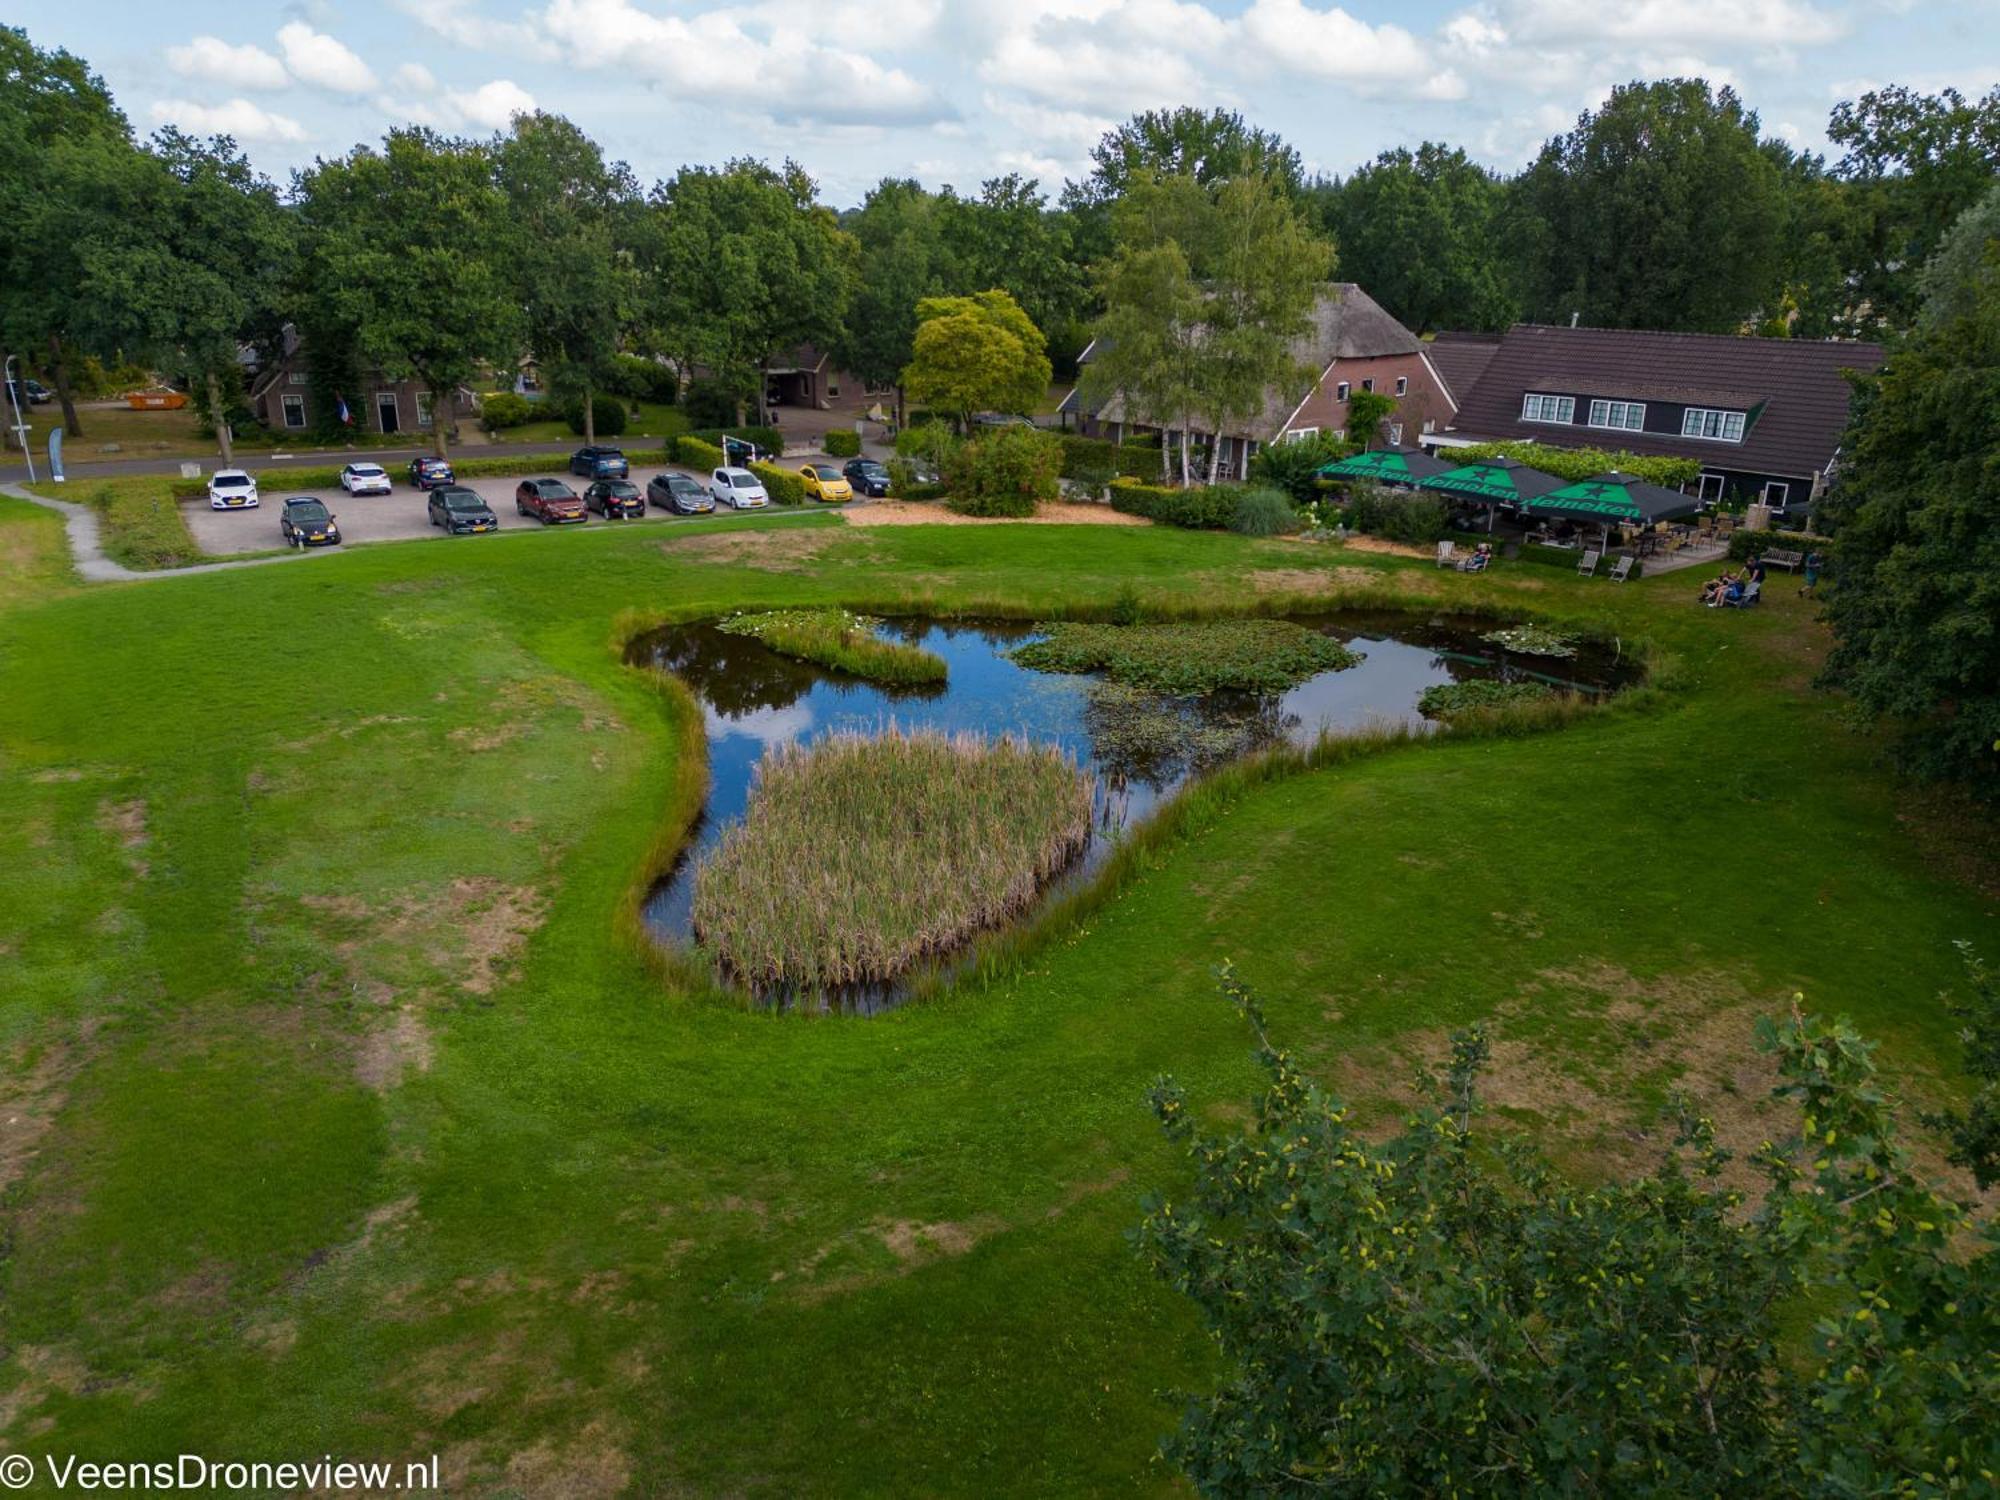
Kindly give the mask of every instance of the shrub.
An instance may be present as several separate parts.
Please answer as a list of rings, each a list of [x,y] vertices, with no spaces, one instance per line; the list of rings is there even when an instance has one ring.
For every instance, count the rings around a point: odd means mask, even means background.
[[[672,440],[670,447],[674,462],[680,465],[705,471],[723,466],[723,454],[720,447],[692,434],[683,434]]]
[[[759,479],[773,504],[784,506],[795,506],[803,504],[805,497],[803,480],[797,473],[774,464],[757,461],[748,465],[749,471]]]
[[[944,474],[951,508],[961,514],[994,517],[1032,516],[1038,503],[1056,499],[1059,493],[1060,446],[1050,434],[1026,427],[1011,426],[994,429],[958,447]]]
[[[1818,550],[1825,557],[1832,548],[1827,537],[1803,533],[1770,531],[1757,532],[1739,529],[1731,535],[1728,553],[1730,560],[1743,561],[1757,554],[1772,550],[1791,550],[1803,554]]]
[[[753,637],[777,653],[894,686],[940,685],[948,678],[945,660],[921,647],[883,639],[873,632],[879,621],[835,607],[784,610],[734,615],[717,626],[723,633]]]
[[[738,417],[737,393],[715,380],[704,378],[691,381],[681,402],[691,421],[704,426],[725,426],[736,421]]]
[[[1314,498],[1319,488],[1318,469],[1346,455],[1350,446],[1327,436],[1299,441],[1282,441],[1261,447],[1251,460],[1252,479],[1285,491],[1300,505]]]
[[[1675,490],[1694,480],[1700,472],[1700,461],[1591,448],[1564,448],[1541,443],[1515,441],[1463,446],[1449,450],[1449,457],[1467,465],[1481,458],[1505,457],[1573,483],[1615,469]]]
[[[734,438],[751,443],[764,453],[775,456],[782,454],[783,438],[778,429],[769,426],[746,425],[729,427],[696,427],[689,429],[689,434],[720,448],[724,437]]]
[[[1059,437],[1062,449],[1062,477],[1095,484],[1100,489],[1113,477],[1121,475],[1144,479],[1159,475],[1161,461],[1158,443],[1129,440],[1123,445],[1072,434],[1064,434]]]
[[[504,391],[490,394],[482,398],[479,404],[479,421],[482,428],[490,432],[503,430],[524,425],[534,416],[535,405],[519,394]]]
[[[1239,492],[1230,524],[1230,530],[1246,535],[1264,537],[1290,534],[1299,530],[1300,522],[1296,509],[1288,496],[1280,490],[1252,486]]]
[[[833,428],[825,434],[825,451],[831,458],[851,458],[859,456],[861,449],[860,435],[850,428]]]
[[[679,376],[672,367],[650,358],[629,354],[616,355],[604,381],[605,389],[632,400],[641,400],[662,405],[673,405],[679,397]]]
[[[594,431],[597,438],[616,437],[625,430],[628,412],[623,400],[615,396],[596,394],[591,399],[591,408],[594,419]],[[582,435],[586,429],[583,397],[578,395],[564,402],[564,418],[572,434]]]
[[[1448,528],[1449,514],[1447,504],[1438,496],[1420,492],[1391,492],[1385,496],[1385,506],[1380,525],[1381,534],[1389,540],[1412,545],[1430,545],[1443,538]]]
[[[900,431],[895,438],[895,451],[899,456],[924,462],[941,473],[963,442],[949,427],[940,422],[911,423]]]
[[[1361,657],[1330,636],[1291,621],[1268,619],[1237,620],[1123,625],[1068,621],[1037,625],[1044,638],[1024,644],[1009,653],[1013,660],[1034,670],[1067,673],[1101,672],[1113,680],[1172,693],[1191,693],[1227,689],[1281,692],[1321,673],[1357,665]]]
[[[1115,510],[1146,517],[1158,523],[1193,529],[1226,529],[1233,519],[1240,486],[1218,486],[1178,489],[1146,484],[1121,478],[1110,485],[1110,503]]]

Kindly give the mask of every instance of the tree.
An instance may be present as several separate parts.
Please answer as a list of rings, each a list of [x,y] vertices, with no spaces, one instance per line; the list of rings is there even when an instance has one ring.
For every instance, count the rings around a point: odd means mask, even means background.
[[[1409,328],[1420,333],[1440,328],[1498,330],[1514,321],[1520,309],[1512,259],[1500,235],[1506,189],[1500,179],[1472,161],[1463,150],[1425,141],[1414,153],[1403,147],[1383,152],[1330,195],[1329,226],[1339,247],[1344,272]]]
[[[1727,87],[1715,93],[1700,79],[1669,79],[1618,87],[1599,111],[1581,116],[1574,131],[1551,140],[1515,186],[1527,232],[1516,243],[1529,262],[1527,305],[1537,319],[1567,322],[1573,313],[1592,326],[1731,332],[1772,301],[1779,204],[1777,170],[1759,146],[1757,117]]]
[[[1138,1243],[1156,1272],[1197,1304],[1231,1371],[1215,1393],[1193,1399],[1165,1450],[1204,1494],[1414,1496],[1917,1494],[1980,1487],[2000,1463],[2000,1263],[1958,1206],[1922,1183],[1899,1139],[1867,1045],[1847,1024],[1801,1015],[1759,1026],[1760,1045],[1778,1055],[1781,1096],[1796,1108],[1797,1129],[1754,1159],[1767,1185],[1760,1203],[1719,1185],[1728,1156],[1688,1100],[1676,1099],[1676,1146],[1653,1175],[1601,1185],[1574,1185],[1525,1144],[1481,1126],[1477,1085],[1490,1048],[1479,1028],[1453,1034],[1450,1063],[1401,1134],[1379,1144],[1354,1130],[1344,1110],[1272,1043],[1254,999],[1226,968],[1223,987],[1253,1027],[1268,1086],[1242,1135],[1204,1137],[1191,1101],[1168,1079],[1153,1089],[1154,1111],[1194,1166],[1190,1190],[1150,1200]]]
[[[1821,510],[1837,544],[1837,573],[1825,599],[1834,638],[1825,680],[1850,692],[1861,707],[1902,724],[1908,761],[1921,772],[1964,780],[1980,796],[2000,799],[2000,552],[2000,231],[1991,208],[1982,202],[1963,215],[1923,278],[1930,298],[1917,313],[1918,330],[1878,374],[1864,381],[1844,449],[1847,463]]]
[[[898,391],[897,423],[903,425],[901,374],[911,361],[917,324],[916,307],[922,299],[952,290],[946,275],[946,256],[938,200],[911,179],[884,179],[870,192],[860,208],[847,216],[842,226],[857,245],[857,272],[838,354],[841,365],[872,386],[895,385]]]
[[[444,457],[453,395],[486,361],[508,368],[519,353],[522,318],[497,254],[503,239],[506,199],[494,181],[490,153],[473,142],[447,139],[425,128],[391,130],[380,153],[360,146],[345,158],[319,161],[297,181],[307,260],[303,281],[321,303],[320,320],[351,328],[360,353],[392,379],[415,379],[430,396],[435,452]]]
[[[688,168],[654,190],[648,265],[652,321],[663,344],[684,367],[700,364],[737,399],[739,422],[746,404],[754,399],[760,422],[765,417],[766,371],[775,354],[804,342],[828,349],[840,345],[857,252],[853,240],[840,230],[832,212],[816,204],[816,186],[802,168],[788,161],[780,172],[759,161],[737,160],[722,169]]]
[[[978,198],[962,199],[948,191],[939,198],[945,258],[952,283],[948,289],[997,288],[1007,291],[1037,326],[1046,331],[1068,326],[1081,309],[1087,283],[1070,244],[1066,221],[1048,211],[1037,181],[1014,174],[984,181]]]
[[[1090,178],[1071,187],[1070,196],[1093,203],[1107,203],[1123,196],[1134,184],[1155,177],[1185,175],[1208,187],[1243,175],[1265,177],[1287,196],[1299,192],[1305,178],[1300,155],[1275,134],[1247,124],[1238,112],[1219,109],[1182,108],[1141,112],[1104,135],[1091,153],[1094,165]]]
[[[498,183],[506,198],[506,261],[529,345],[557,391],[580,394],[586,443],[596,442],[594,391],[608,373],[635,296],[633,267],[628,249],[616,240],[619,205],[637,195],[629,171],[621,164],[607,164],[599,147],[567,119],[539,112],[516,117],[510,133],[497,138],[492,148]]]
[[[913,401],[953,415],[961,431],[967,430],[975,412],[1023,413],[1032,411],[1047,392],[1051,374],[1044,337],[1010,295],[996,288],[968,297],[930,297],[918,302],[912,361],[901,378]]]
[[[1973,102],[1951,88],[1929,96],[1895,85],[1837,105],[1828,121],[1828,138],[1846,150],[1835,171],[1855,198],[1849,265],[1856,302],[1892,328],[1907,328],[1922,298],[1908,271],[1929,261],[1948,228],[1991,187],[2000,169],[2000,87]]]

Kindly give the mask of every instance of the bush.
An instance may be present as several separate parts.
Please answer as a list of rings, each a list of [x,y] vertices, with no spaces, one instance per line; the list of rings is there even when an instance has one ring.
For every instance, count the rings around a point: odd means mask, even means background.
[[[831,458],[851,458],[859,456],[861,449],[860,435],[850,428],[833,428],[825,434],[825,451]]]
[[[670,449],[675,463],[704,471],[712,470],[723,465],[723,454],[720,447],[692,434],[682,434],[671,442]]]
[[[673,368],[656,360],[633,354],[614,355],[611,367],[604,380],[605,390],[632,400],[640,400],[662,405],[673,405],[679,397],[679,377]]]
[[[1831,545],[1827,537],[1802,533],[1771,531],[1758,532],[1739,529],[1732,534],[1728,552],[1730,560],[1744,561],[1754,555],[1771,550],[1791,550],[1803,554],[1818,550],[1823,556],[1829,553]]]
[[[1120,475],[1143,479],[1158,476],[1161,464],[1160,452],[1157,442],[1148,443],[1132,440],[1121,446],[1112,442],[1068,434],[1059,437],[1062,450],[1062,477],[1093,484],[1100,489],[1114,477]]]
[[[937,471],[942,472],[963,441],[946,425],[940,422],[913,423],[898,432],[895,441],[895,450],[898,455],[927,463]]]
[[[691,421],[704,426],[725,426],[736,421],[738,416],[738,405],[736,393],[713,379],[697,379],[689,384],[682,403]]]
[[[795,506],[803,504],[805,497],[803,480],[799,474],[770,463],[756,461],[748,465],[749,471],[759,479],[773,504],[784,506]]]
[[[1055,500],[1059,494],[1060,446],[1052,435],[1029,427],[999,427],[959,446],[944,474],[951,509],[965,515],[996,517],[1032,516],[1038,503]]]
[[[1300,527],[1299,515],[1288,495],[1276,489],[1253,487],[1239,491],[1230,524],[1231,530],[1244,535],[1264,537],[1295,533]]]
[[[479,423],[485,431],[494,432],[524,425],[534,417],[535,406],[524,397],[512,392],[495,392],[482,398],[479,404]]]
[[[1318,469],[1350,452],[1349,445],[1335,439],[1317,437],[1301,441],[1283,441],[1261,447],[1251,460],[1251,478],[1289,494],[1296,503],[1303,504],[1315,497],[1319,489]]]
[[[595,436],[599,439],[618,436],[624,431],[627,420],[627,408],[619,397],[596,394],[591,400]],[[564,402],[564,418],[572,434],[582,435],[586,429],[583,397],[579,395]]]
[[[782,455],[783,443],[782,435],[775,427],[746,425],[727,427],[693,427],[688,434],[719,448],[723,447],[723,438],[728,437],[750,442],[764,453],[775,456]]]
[[[1192,529],[1227,529],[1233,520],[1240,487],[1223,485],[1180,489],[1145,484],[1122,478],[1110,485],[1110,502],[1113,508],[1125,513],[1143,516],[1157,523]]]
[[[1591,448],[1563,448],[1547,444],[1516,441],[1463,446],[1448,450],[1451,458],[1466,465],[1482,458],[1505,457],[1573,483],[1615,469],[1668,488],[1679,489],[1696,478],[1700,471],[1700,461]]]
[[[1386,508],[1381,521],[1381,534],[1390,541],[1421,546],[1433,544],[1444,537],[1448,528],[1449,514],[1445,501],[1438,496],[1417,492],[1393,492],[1386,497]]]

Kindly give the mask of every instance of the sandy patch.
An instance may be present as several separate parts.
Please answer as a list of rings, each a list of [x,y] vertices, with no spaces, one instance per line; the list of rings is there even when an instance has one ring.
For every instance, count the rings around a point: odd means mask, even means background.
[[[54,1119],[68,1097],[69,1086],[83,1066],[97,1023],[88,1021],[68,1037],[50,1037],[35,1045],[23,1040],[4,1055],[4,1066],[0,1066],[0,1199],[4,1199],[7,1189],[28,1172]]]
[[[998,1220],[984,1218],[963,1223],[948,1221],[925,1224],[910,1220],[897,1220],[876,1224],[874,1232],[903,1268],[912,1268],[928,1260],[967,1253],[981,1240],[1000,1226]]]
[[[137,853],[148,846],[150,838],[147,822],[147,805],[143,799],[107,800],[99,803],[97,819],[100,830],[115,841],[124,853],[128,864],[136,875],[143,879],[149,872],[149,863]]]
[[[1151,525],[1148,519],[1116,511],[1107,505],[1071,502],[1051,502],[1040,505],[1033,517],[1013,519],[963,516],[940,504],[883,500],[870,502],[839,513],[843,521],[852,526],[865,527],[924,524],[973,525],[1012,524],[1107,525]]]
[[[1435,547],[1426,548],[1392,541],[1368,535],[1356,534],[1348,537],[1344,544],[1346,548],[1361,552],[1382,554],[1427,561],[1435,561],[1436,553]]]
[[[599,1417],[557,1443],[549,1439],[515,1454],[508,1463],[505,1474],[506,1483],[521,1494],[552,1500],[598,1500],[624,1493],[631,1480],[630,1465],[609,1419]]]
[[[463,987],[475,994],[489,994],[505,976],[505,972],[545,917],[546,900],[532,887],[511,886],[490,878],[470,879],[461,877],[451,883],[448,907],[473,918],[464,934],[464,968]]]
[[[408,1075],[428,1072],[434,1059],[432,1037],[417,1006],[405,1003],[390,1022],[371,1031],[363,1038],[357,1051],[355,1066],[358,1080],[366,1087],[379,1094],[386,1093],[400,1085]]]
[[[1260,596],[1311,596],[1339,594],[1353,589],[1379,587],[1389,580],[1384,573],[1368,568],[1352,566],[1332,566],[1322,569],[1291,568],[1265,569],[1246,575],[1253,592]],[[1431,581],[1419,575],[1415,579],[1396,577],[1393,585],[1402,593],[1430,591]],[[1239,589],[1245,580],[1244,575],[1213,575],[1219,585]]]
[[[805,564],[842,537],[833,529],[784,527],[704,534],[670,538],[658,544],[663,555],[672,560],[747,567],[768,572],[805,572]]]

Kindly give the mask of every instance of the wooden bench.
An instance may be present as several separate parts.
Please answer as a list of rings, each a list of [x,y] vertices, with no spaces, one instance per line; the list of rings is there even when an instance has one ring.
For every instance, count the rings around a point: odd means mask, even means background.
[[[1770,550],[1758,554],[1762,561],[1768,566],[1782,567],[1789,571],[1795,571],[1803,565],[1804,553],[1788,550]]]

